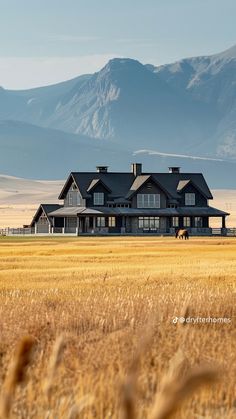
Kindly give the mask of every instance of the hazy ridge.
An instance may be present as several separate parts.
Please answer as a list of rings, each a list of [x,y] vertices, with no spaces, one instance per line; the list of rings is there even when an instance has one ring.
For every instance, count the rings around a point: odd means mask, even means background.
[[[92,170],[97,163],[108,164],[115,170],[126,170],[131,161],[138,157],[152,171],[165,171],[168,165],[176,164],[182,166],[184,171],[203,171],[212,186],[219,188],[235,188],[236,156],[236,46],[222,53],[208,56],[185,59],[175,63],[157,67],[151,64],[145,65],[135,60],[127,58],[117,58],[109,61],[105,67],[95,74],[83,75],[71,80],[51,86],[19,91],[0,89],[0,164],[1,172],[23,177],[53,179],[64,178],[69,170]],[[191,158],[183,158],[182,154]],[[207,159],[203,161],[198,157]]]

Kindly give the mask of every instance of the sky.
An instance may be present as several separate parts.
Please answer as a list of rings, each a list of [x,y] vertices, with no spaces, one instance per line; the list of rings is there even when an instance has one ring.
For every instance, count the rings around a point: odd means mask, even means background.
[[[236,27],[235,23],[236,9],[236,0],[39,0],[0,0],[0,86],[10,89],[22,89],[51,84],[72,78],[82,74],[95,72],[104,66],[109,59],[116,57],[127,57],[137,59],[143,63],[151,63],[157,65],[173,62],[180,59],[193,56],[206,55],[220,52],[236,44]]]

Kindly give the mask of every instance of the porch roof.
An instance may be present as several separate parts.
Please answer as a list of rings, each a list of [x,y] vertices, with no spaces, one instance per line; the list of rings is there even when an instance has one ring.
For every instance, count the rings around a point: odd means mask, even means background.
[[[78,207],[62,207],[56,210],[51,212],[50,215],[51,216],[59,217],[70,216],[76,216],[76,215],[81,213],[82,212],[87,208],[83,207],[80,207],[76,206]]]
[[[152,208],[148,209],[117,207],[116,208],[110,207],[95,207],[91,208],[79,207],[64,207],[51,212],[49,215],[51,216],[58,217],[75,216],[79,215],[84,216],[94,216],[112,215],[141,216],[204,216],[215,217],[226,216],[230,214],[212,207],[191,207],[169,208],[158,209]]]

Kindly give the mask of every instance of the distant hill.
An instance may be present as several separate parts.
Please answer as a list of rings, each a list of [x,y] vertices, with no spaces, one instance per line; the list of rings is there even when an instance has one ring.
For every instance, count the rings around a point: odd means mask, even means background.
[[[4,175],[0,173],[0,205],[15,204],[22,204],[26,205],[29,204],[38,204],[44,202],[48,203],[52,203],[56,202],[60,191],[65,181],[53,181],[33,180]]]
[[[10,175],[15,175],[28,178],[51,179],[65,178],[70,170],[93,170],[98,163],[105,164],[108,160],[110,165],[114,165],[117,160],[124,161],[128,155],[127,152],[120,151],[119,147],[113,147],[112,149],[107,141],[100,142],[85,136],[72,134],[53,129],[40,127],[23,122],[15,121],[0,121],[0,143],[1,147],[0,158],[0,164],[1,172]]]
[[[188,170],[203,171],[214,187],[234,187],[236,152],[236,46],[222,53],[210,56],[184,59],[175,63],[157,67],[151,64],[144,65],[135,60],[117,58],[109,61],[105,67],[95,74],[83,75],[71,80],[51,86],[21,91],[13,91],[0,88],[0,170],[5,173],[28,177],[63,178],[69,170],[92,170],[97,163],[107,163],[114,169],[125,170],[131,161],[138,158],[153,170],[165,169],[174,162]],[[181,156],[204,157],[211,160],[188,159]]]

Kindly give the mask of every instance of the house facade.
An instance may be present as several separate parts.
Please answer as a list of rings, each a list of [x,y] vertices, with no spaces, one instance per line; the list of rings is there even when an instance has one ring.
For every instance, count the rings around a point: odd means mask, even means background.
[[[109,172],[107,166],[98,166],[96,172],[71,172],[59,196],[62,205],[52,205],[42,204],[38,209],[31,223],[32,230],[37,234],[49,234],[68,233],[77,235],[84,234],[174,234],[177,229],[186,227],[191,235],[211,235],[211,230],[209,222],[210,217],[220,217],[221,221],[222,235],[226,227],[225,220],[228,213],[209,206],[209,202],[213,197],[204,178],[201,173],[182,173],[178,167],[170,167],[168,173],[149,173],[143,172],[141,163],[133,163],[130,172]]]

